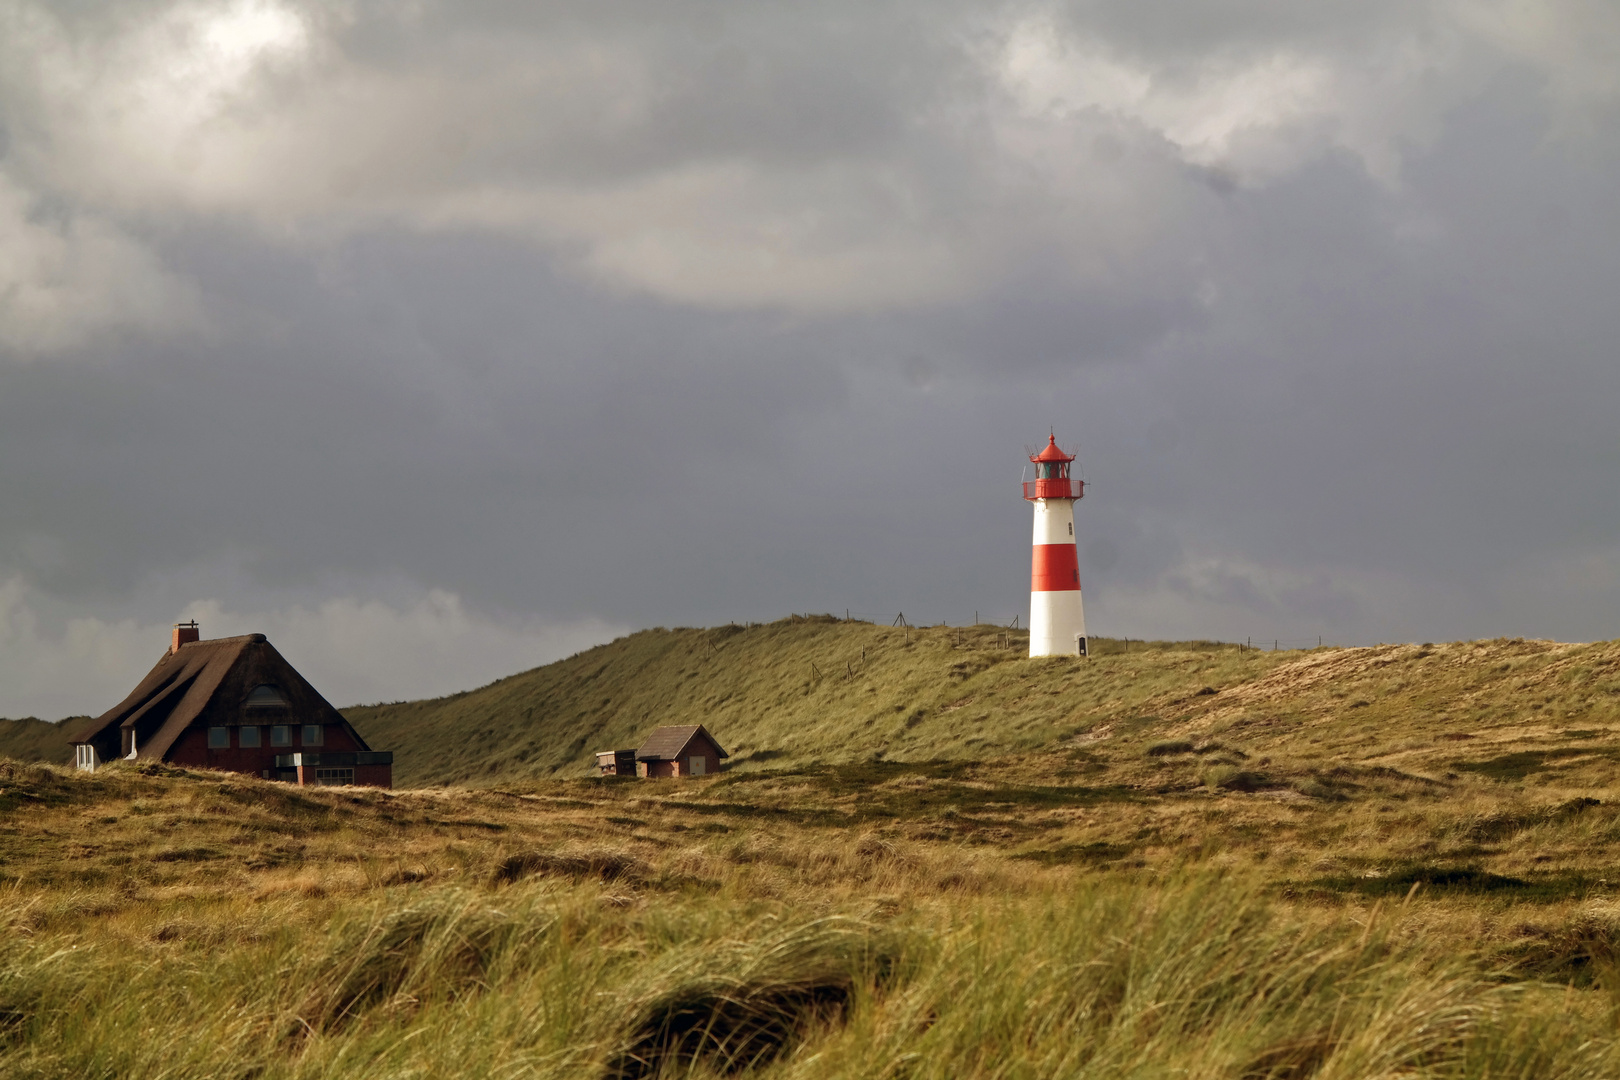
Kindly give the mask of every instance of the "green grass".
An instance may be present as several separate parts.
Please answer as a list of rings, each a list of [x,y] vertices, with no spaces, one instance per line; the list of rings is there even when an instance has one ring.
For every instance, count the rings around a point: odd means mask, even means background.
[[[394,884],[337,902],[313,889],[249,900],[176,894],[110,903],[61,896],[48,907],[12,894],[0,906],[11,933],[0,951],[0,995],[8,1018],[4,1063],[8,1076],[718,1076],[745,1065],[766,1077],[1283,1076],[1605,1076],[1615,1066],[1606,993],[1576,999],[1528,981],[1506,984],[1486,970],[1404,942],[1401,910],[1366,912],[1362,925],[1278,904],[1244,878],[1205,872],[1154,882],[1095,876],[1020,880],[1009,895],[933,887],[893,914],[863,897],[793,905],[733,881],[700,896],[656,884],[530,878],[508,886]],[[873,874],[904,854],[870,846],[859,857]],[[890,891],[918,878],[916,867],[883,876]]]
[[[16,720],[0,718],[0,756],[19,761],[34,761],[59,763],[70,762],[73,756],[71,747],[67,740],[70,727],[83,717],[74,717],[53,723],[31,717]]]
[[[916,631],[797,621],[728,632],[651,631],[452,699],[377,708],[359,722],[374,741],[471,783],[413,790],[297,789],[249,778],[119,763],[93,774],[0,760],[0,1075],[11,1077],[757,1076],[762,1078],[1287,1077],[1608,1077],[1620,1073],[1620,783],[1615,780],[1620,647],[1504,641],[1253,655],[1206,644],[1161,644],[1074,660],[1028,661],[995,630]],[[594,777],[569,747],[587,729],[620,746],[652,724],[704,721],[741,759],[722,775],[674,782]],[[501,731],[506,751],[460,737],[472,723]],[[867,660],[833,677],[834,660],[863,648]]]
[[[343,710],[372,743],[396,750],[396,778],[408,784],[505,782],[510,779],[584,775],[592,770],[594,750],[637,746],[656,725],[705,723],[733,755],[732,767],[747,768],[885,759],[977,758],[1045,747],[1122,710],[1140,713],[1146,702],[1181,696],[1182,684],[1226,686],[1278,662],[1213,643],[1150,647],[1134,642],[1129,656],[1101,639],[1093,661],[1027,659],[1027,635],[990,626],[911,630],[811,616],[759,626],[645,631],[473,691],[430,701],[351,707]]]
[[[1620,754],[1620,647],[1509,640],[1416,646],[1260,652],[1209,642],[1120,643],[1096,638],[1093,657],[1028,659],[1026,638],[994,627],[909,629],[815,617],[760,626],[646,631],[448,699],[347,708],[344,712],[375,744],[396,750],[396,776],[402,784],[487,784],[589,774],[595,750],[635,746],[659,724],[704,723],[734,755],[728,767],[738,771],[873,761],[981,760],[1109,740],[1164,760],[1172,774],[1184,743],[1208,773],[1226,767],[1285,777],[1354,761],[1436,778],[1462,771],[1509,783],[1550,772],[1600,773]],[[1231,757],[1233,749],[1275,759],[1268,770]]]
[[[660,724],[705,723],[733,755],[727,767],[736,772],[871,762],[976,761],[1102,744],[1133,749],[1170,784],[1271,783],[1341,792],[1369,767],[1440,781],[1457,774],[1509,784],[1569,776],[1599,780],[1620,759],[1620,645],[1503,640],[1416,646],[1261,652],[1210,642],[1121,642],[1094,638],[1091,658],[1027,659],[1025,635],[993,627],[903,629],[815,616],[757,626],[645,631],[465,693],[424,701],[349,707],[344,712],[376,748],[395,750],[398,785],[489,785],[590,775],[596,750],[636,746]],[[70,760],[60,727],[35,721],[0,721],[0,754],[22,760]]]
[[[1534,790],[1467,771],[1448,778],[1352,761],[1300,770],[1231,735],[1185,737],[1192,750],[1155,754],[1157,720],[1079,745],[987,760],[871,761],[764,767],[684,782],[581,777],[435,790],[295,789],[250,778],[117,764],[89,776],[58,767],[0,763],[0,1071],[18,1077],[682,1076],[1019,1078],[1040,1076],[1359,1077],[1605,1077],[1620,1069],[1620,787],[1565,770]],[[1333,797],[1210,782],[1214,759],[1260,765],[1285,784],[1335,784]]]

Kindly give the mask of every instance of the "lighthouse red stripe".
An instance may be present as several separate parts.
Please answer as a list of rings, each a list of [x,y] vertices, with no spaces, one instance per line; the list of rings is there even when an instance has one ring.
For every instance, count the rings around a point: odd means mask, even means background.
[[[1076,545],[1072,543],[1042,544],[1033,546],[1032,592],[1076,591],[1081,588],[1078,573]]]

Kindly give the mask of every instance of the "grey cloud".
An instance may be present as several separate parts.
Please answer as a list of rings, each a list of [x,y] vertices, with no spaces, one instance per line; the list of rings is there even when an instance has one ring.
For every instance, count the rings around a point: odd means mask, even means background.
[[[0,81],[13,146],[0,175],[34,205],[97,221],[193,298],[200,319],[108,320],[41,359],[18,348],[16,316],[0,314],[0,597],[66,641],[74,624],[138,657],[137,633],[207,599],[223,621],[253,616],[327,651],[325,679],[380,660],[340,642],[358,632],[446,650],[511,634],[515,657],[625,626],[768,618],[803,609],[905,612],[915,620],[1011,619],[1027,602],[1028,511],[1017,495],[1022,446],[1052,428],[1080,449],[1090,491],[1078,510],[1089,615],[1098,633],[1369,639],[1525,633],[1612,637],[1620,567],[1612,414],[1620,401],[1616,305],[1620,144],[1598,81],[1576,107],[1547,67],[1563,38],[1455,22],[1444,7],[1321,5],[1278,13],[1245,4],[1172,13],[1109,4],[1068,7],[1043,45],[1043,8],[429,5],[308,9],[309,56],[226,86],[231,104],[189,130],[196,168],[132,157],[122,128],[76,141],[62,124],[113,81],[68,100],[11,69]],[[43,24],[95,51],[168,16],[154,5],[53,8]],[[435,689],[492,676],[468,654],[442,666]],[[75,319],[113,309],[66,291]],[[28,698],[88,712],[67,690]],[[1007,72],[1009,41],[1026,48],[1027,70]]]

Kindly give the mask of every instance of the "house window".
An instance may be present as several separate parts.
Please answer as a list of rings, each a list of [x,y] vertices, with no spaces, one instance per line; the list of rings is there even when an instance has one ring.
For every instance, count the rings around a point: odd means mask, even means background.
[[[352,785],[354,778],[354,770],[350,768],[317,768],[315,771],[316,785],[324,786]]]
[[[263,684],[254,688],[247,696],[243,705],[250,708],[259,707],[267,707],[282,708],[287,707],[288,703],[278,686]]]
[[[291,725],[276,725],[271,727],[271,745],[283,747],[292,745]]]
[[[230,744],[230,736],[228,727],[208,727],[207,742],[208,748],[212,749],[229,748]]]
[[[706,774],[706,759],[702,756],[691,756],[688,761],[689,767],[689,774],[693,776],[701,776]]]
[[[302,746],[318,746],[323,744],[323,727],[319,725],[304,725],[302,729],[301,742]]]
[[[244,726],[239,729],[238,746],[245,748],[255,748],[260,746],[260,729],[256,726]]]

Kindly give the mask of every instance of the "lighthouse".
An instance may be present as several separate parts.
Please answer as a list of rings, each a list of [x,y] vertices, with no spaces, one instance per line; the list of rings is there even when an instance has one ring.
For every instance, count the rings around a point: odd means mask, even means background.
[[[1029,656],[1088,655],[1074,528],[1073,502],[1083,497],[1083,482],[1070,476],[1070,466],[1075,459],[1057,447],[1053,433],[1047,446],[1029,458],[1036,468],[1036,479],[1023,483],[1024,497],[1034,505],[1034,517]]]

